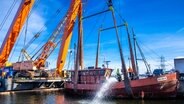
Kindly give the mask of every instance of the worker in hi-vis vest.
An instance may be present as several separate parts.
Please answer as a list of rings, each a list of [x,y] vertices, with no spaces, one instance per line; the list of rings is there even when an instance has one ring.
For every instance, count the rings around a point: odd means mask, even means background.
[[[121,75],[119,71],[119,69],[117,69],[116,73],[116,77],[119,82],[122,80]]]
[[[128,69],[129,76],[132,80],[134,76],[133,70],[130,66]]]

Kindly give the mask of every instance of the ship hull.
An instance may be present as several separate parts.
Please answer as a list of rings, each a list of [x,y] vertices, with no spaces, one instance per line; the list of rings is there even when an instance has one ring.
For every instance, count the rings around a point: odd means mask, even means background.
[[[167,74],[160,76],[150,77],[142,79],[135,80],[131,80],[130,82],[134,96],[140,98],[138,97],[153,98],[170,97],[175,97],[177,94],[178,81],[176,73],[169,73],[171,74]],[[101,86],[103,84],[77,84],[77,92],[76,94],[88,95],[93,96],[98,90]],[[112,85],[113,86],[109,88],[108,92],[108,96],[117,97],[128,97],[128,96],[125,90],[125,86],[123,81],[119,82],[117,82]],[[65,83],[64,87],[66,91],[70,93],[74,93],[74,84],[70,83]]]
[[[14,79],[10,78],[6,79],[0,78],[0,94],[1,92],[20,91],[33,90],[37,89],[35,90],[40,89],[46,89],[59,88],[63,88],[63,83],[62,79],[46,79],[44,78],[40,79],[42,78],[36,79]]]

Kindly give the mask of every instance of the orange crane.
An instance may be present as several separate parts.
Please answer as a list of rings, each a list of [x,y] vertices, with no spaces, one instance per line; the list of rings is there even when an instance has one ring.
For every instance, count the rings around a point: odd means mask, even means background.
[[[25,46],[27,47],[24,47],[21,51],[29,62],[31,62],[29,63],[34,65],[32,66],[34,66],[38,69],[44,68],[45,67],[45,63],[47,59],[54,50],[56,47],[61,41],[61,39],[58,39],[58,36],[63,32],[63,28],[66,22],[67,16],[68,15],[66,15],[63,20],[60,21],[60,22],[52,34],[47,42],[43,45],[39,51],[41,51],[41,52],[36,59],[33,60],[33,57],[38,53],[40,52],[36,52],[36,54],[31,57],[29,55],[26,51],[26,50],[28,46],[29,45],[30,45],[33,40],[38,37],[37,35],[39,34],[36,34],[30,42],[27,43],[30,43]],[[29,69],[31,69],[30,67]]]
[[[79,29],[78,33],[79,32],[78,46],[77,50],[78,48],[77,55],[79,57],[75,59],[79,59],[79,65],[80,65],[82,69],[83,67],[83,62],[82,58],[83,60],[82,44],[82,0],[71,0],[71,4],[69,9],[68,12],[65,26],[64,27],[64,33],[62,37],[62,42],[60,47],[59,54],[57,61],[57,68],[56,70],[57,74],[62,75],[62,70],[64,66],[66,60],[67,54],[71,39],[72,35],[73,28],[77,17],[78,17],[79,24],[78,29]]]
[[[26,20],[32,7],[34,3],[34,0],[22,0],[16,14],[10,27],[8,31],[4,40],[0,49],[0,68],[1,68],[6,65],[5,64],[7,61],[13,47],[17,39],[17,37],[18,37],[22,27],[23,27],[24,23]]]
[[[63,31],[63,28],[66,22],[67,16],[67,14],[64,18],[59,24],[55,30],[47,43],[45,44],[41,53],[37,59],[34,63],[39,70],[40,67],[44,67],[45,65],[46,60],[49,56],[54,50],[57,45],[58,43],[59,45],[59,43],[62,39],[57,40],[56,38],[57,38],[59,34]]]
[[[71,4],[69,9],[63,20],[60,22],[56,29],[51,36],[49,40],[44,45],[41,50],[41,52],[35,60],[32,60],[33,57],[30,57],[28,53],[27,54],[26,49],[23,49],[22,51],[28,61],[21,62],[18,62],[13,65],[14,67],[14,69],[29,70],[35,70],[40,69],[45,66],[45,64],[46,60],[55,48],[59,41],[56,41],[57,38],[58,40],[57,36],[62,30],[64,33],[60,41],[62,38],[61,45],[57,62],[57,74],[61,75],[61,74],[64,64],[65,63],[69,45],[70,43],[71,38],[73,29],[77,16],[79,17],[79,33],[80,35],[78,41],[78,47],[82,47],[82,40],[81,42],[82,34],[82,1],[80,0],[71,0]],[[81,59],[79,61],[80,66],[83,67],[83,57],[82,50],[81,48],[77,48],[79,49],[79,58],[77,59]],[[37,38],[37,34],[36,33],[35,38]]]

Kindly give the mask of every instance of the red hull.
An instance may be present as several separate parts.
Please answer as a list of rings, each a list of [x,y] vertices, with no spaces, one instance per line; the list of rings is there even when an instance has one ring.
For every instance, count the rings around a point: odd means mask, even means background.
[[[141,97],[144,93],[144,97],[153,97],[151,98],[158,97],[172,97],[176,96],[177,92],[178,83],[177,74],[175,73],[172,73],[168,74],[160,76],[151,77],[143,79],[133,80],[131,81],[131,85],[133,92],[136,97]],[[77,87],[77,94],[83,94],[92,95],[96,93],[99,88],[100,88],[101,84],[78,84]],[[124,83],[122,82],[116,82],[109,90],[109,96],[120,97],[128,97],[127,92],[126,94]],[[74,90],[73,83],[65,83],[64,88],[65,86],[66,91],[73,92]]]

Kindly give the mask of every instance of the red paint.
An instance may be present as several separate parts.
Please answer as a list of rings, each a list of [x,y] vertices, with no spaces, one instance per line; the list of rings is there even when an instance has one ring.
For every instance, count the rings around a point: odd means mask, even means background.
[[[132,89],[135,96],[136,97],[144,98],[145,97],[167,97],[176,96],[178,83],[177,85],[178,80],[177,77],[177,73],[170,73],[161,76],[157,76],[145,78],[143,79],[131,80],[130,84],[131,84]],[[99,80],[98,78],[99,76],[91,76],[86,78],[86,84],[84,83],[78,84],[78,94],[86,94],[88,95],[95,94],[95,93],[100,87],[102,83],[105,78],[106,77],[102,76],[101,75]],[[123,82],[123,81],[119,82],[116,82],[112,87],[112,89],[109,89],[110,94],[109,95],[109,96],[122,97],[128,97],[128,96],[125,91],[125,86]],[[66,91],[73,92],[73,83],[66,82],[64,87]],[[88,82],[91,81],[91,83]],[[84,78],[83,81],[85,80]],[[101,83],[96,83],[99,82]]]

